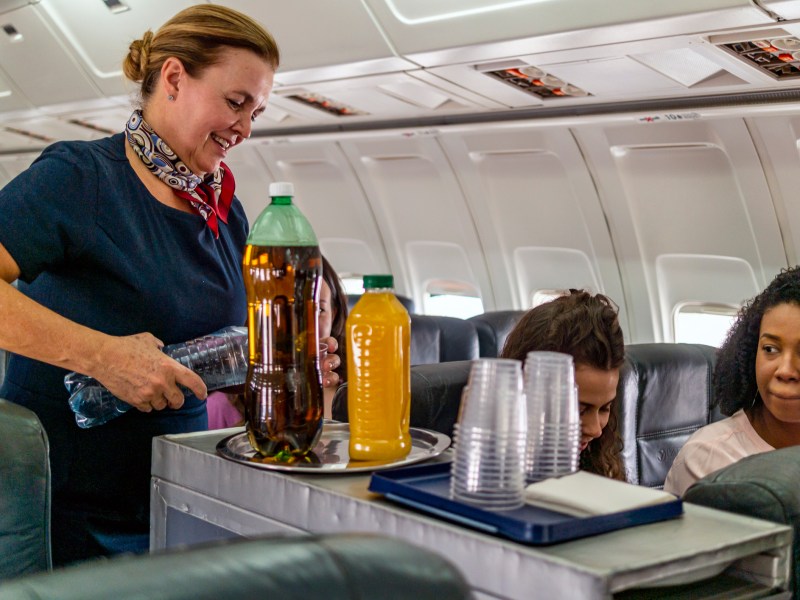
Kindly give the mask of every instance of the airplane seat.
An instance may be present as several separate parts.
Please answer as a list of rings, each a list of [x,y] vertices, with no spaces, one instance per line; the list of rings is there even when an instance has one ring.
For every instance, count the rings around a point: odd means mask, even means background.
[[[49,462],[49,449],[47,436],[36,414],[22,406],[0,399],[0,556],[5,557],[0,563],[0,582],[6,579],[49,569],[51,565],[50,537],[50,506],[51,484]]]
[[[463,388],[466,384],[472,364],[472,360],[464,360],[411,366],[411,395],[410,426],[437,431],[452,437],[453,427],[457,420]],[[332,413],[333,419],[344,422],[348,421],[347,402],[347,384],[343,384],[336,392],[333,400]]]
[[[411,365],[429,364],[433,363],[476,359],[479,358],[479,344],[478,335],[475,325],[467,320],[454,317],[411,314]]]
[[[800,446],[793,446],[748,457],[708,475],[689,487],[683,497],[684,501],[793,526],[792,565],[793,598],[800,598],[800,582],[796,576],[800,571],[800,496],[796,490],[800,479]]]
[[[0,600],[57,598],[61,600],[135,600],[143,598],[158,598],[162,600],[210,600],[220,598],[324,598],[332,600],[353,600],[378,597],[390,600],[463,600],[471,597],[468,585],[459,570],[439,554],[400,539],[381,535],[358,533],[307,535],[225,540],[144,555],[125,555],[87,561],[49,572],[28,575],[5,582],[0,588]]]
[[[406,296],[395,294],[398,299],[410,314],[414,314],[416,312],[414,300]],[[348,294],[347,297],[348,306],[348,310],[352,310],[356,303],[361,297],[361,294]]]
[[[486,312],[466,319],[476,326],[479,342],[479,349],[480,357],[494,358],[499,356],[505,343],[506,339],[526,311],[516,310]]]
[[[716,359],[717,348],[699,344],[648,343],[626,345],[625,364],[621,369],[617,393],[619,416],[619,428],[623,443],[623,462],[629,482],[653,488],[662,488],[667,474],[677,453],[693,432],[701,427],[724,417],[713,404],[711,380]]]

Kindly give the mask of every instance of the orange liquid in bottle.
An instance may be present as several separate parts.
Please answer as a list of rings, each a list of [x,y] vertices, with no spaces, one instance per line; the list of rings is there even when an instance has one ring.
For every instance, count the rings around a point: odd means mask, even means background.
[[[404,458],[411,451],[411,439],[409,433],[410,401],[410,319],[406,310],[388,288],[367,289],[347,318],[348,370],[348,409],[350,425],[349,458],[356,460],[390,461]]]

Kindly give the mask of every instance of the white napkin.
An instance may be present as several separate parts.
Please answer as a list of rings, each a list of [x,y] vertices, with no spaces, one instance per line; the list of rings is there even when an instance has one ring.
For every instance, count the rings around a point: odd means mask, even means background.
[[[525,489],[525,499],[526,503],[573,516],[583,517],[610,514],[677,500],[676,496],[670,493],[631,484],[582,471],[558,478],[552,478],[531,484]]]

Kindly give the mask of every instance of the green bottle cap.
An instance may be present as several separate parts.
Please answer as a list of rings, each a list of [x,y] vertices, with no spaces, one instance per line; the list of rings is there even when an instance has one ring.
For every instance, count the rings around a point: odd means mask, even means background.
[[[363,276],[363,285],[365,289],[384,288],[394,288],[393,276],[389,274],[378,274],[376,275],[367,275]]]

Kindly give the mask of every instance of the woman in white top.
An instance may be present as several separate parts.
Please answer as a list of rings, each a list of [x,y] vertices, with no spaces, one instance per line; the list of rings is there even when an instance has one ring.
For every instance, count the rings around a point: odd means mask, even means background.
[[[702,428],[693,434],[678,454],[666,478],[664,490],[682,495],[694,482],[711,473],[750,455],[800,444],[800,266],[779,273],[766,289],[744,306],[719,352],[713,380],[714,395],[723,413],[731,417]]]

